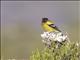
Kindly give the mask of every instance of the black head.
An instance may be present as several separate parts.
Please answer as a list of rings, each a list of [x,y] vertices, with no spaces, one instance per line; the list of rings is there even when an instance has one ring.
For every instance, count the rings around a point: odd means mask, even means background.
[[[48,21],[48,18],[42,18],[42,23],[44,23]]]

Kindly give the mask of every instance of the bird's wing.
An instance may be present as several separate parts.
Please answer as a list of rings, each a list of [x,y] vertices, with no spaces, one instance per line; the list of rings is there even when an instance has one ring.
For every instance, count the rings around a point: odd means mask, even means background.
[[[49,26],[57,30],[57,31],[61,32],[62,31],[58,29],[58,27],[53,24],[50,24]]]

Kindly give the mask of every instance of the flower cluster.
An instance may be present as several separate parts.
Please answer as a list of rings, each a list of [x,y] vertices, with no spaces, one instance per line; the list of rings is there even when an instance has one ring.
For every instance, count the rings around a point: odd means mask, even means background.
[[[56,41],[61,43],[62,42],[68,40],[68,38],[67,34],[63,34],[62,32],[43,32],[45,33],[41,34],[41,36],[43,40],[42,41],[44,44],[51,45],[51,42]]]

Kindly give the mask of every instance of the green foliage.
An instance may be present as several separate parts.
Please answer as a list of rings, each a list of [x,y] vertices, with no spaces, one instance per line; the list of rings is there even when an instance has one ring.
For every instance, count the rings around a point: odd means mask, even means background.
[[[30,57],[30,60],[80,60],[80,45],[78,43],[64,42],[61,44],[60,44],[53,42],[50,47],[49,47],[44,46],[46,47],[42,50],[36,49],[32,54]]]

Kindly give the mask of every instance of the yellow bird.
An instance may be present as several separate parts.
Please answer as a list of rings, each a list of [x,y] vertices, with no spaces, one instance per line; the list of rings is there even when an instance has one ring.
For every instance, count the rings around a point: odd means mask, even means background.
[[[49,18],[42,18],[42,24],[41,24],[44,30],[44,31],[49,32],[62,32],[56,27],[58,26],[55,26],[54,22],[53,22],[49,20],[47,19]]]

